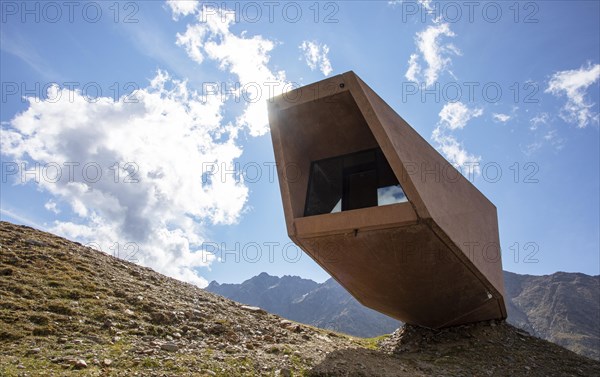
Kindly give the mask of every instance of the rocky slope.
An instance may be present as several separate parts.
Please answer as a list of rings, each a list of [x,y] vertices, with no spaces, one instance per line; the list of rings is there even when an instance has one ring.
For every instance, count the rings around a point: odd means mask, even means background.
[[[475,376],[596,376],[600,371],[600,363],[579,356],[559,346],[540,339],[531,337],[527,333],[504,322],[491,321],[444,329],[438,331],[405,325],[379,343],[378,351],[360,349],[340,350],[331,353],[317,366],[311,372],[313,376],[349,375],[354,376],[433,376],[442,377]]]
[[[600,276],[591,276],[579,273],[570,273],[560,272],[550,275],[541,276],[521,275],[505,272],[505,290],[509,299],[507,305],[509,317],[508,321],[518,327],[526,330],[532,334],[563,346],[573,351],[600,361]]]
[[[86,375],[156,376],[215,375],[229,376],[278,375],[300,375],[322,360],[328,352],[363,345],[363,341],[294,323],[255,308],[246,307],[188,284],[161,275],[153,271],[49,234],[28,228],[0,222],[0,376],[35,375],[79,375],[82,369]]]
[[[600,360],[600,276],[589,276],[584,274],[559,272],[551,275],[540,276],[522,275],[504,271],[509,323],[543,339],[556,343],[585,356]],[[280,278],[263,273],[240,284],[220,284],[213,282],[208,286],[207,290],[246,304],[259,306],[271,312],[296,321],[357,336],[372,337],[393,332],[401,323],[363,306],[332,278],[321,284],[310,280],[287,276]]]
[[[258,306],[268,311],[292,320],[361,337],[372,337],[390,333],[399,327],[401,323],[380,313],[363,306],[340,285],[332,278],[320,284],[308,279],[303,279],[296,276],[284,276],[280,278],[263,273],[239,284],[219,284],[214,281],[210,283],[206,290],[245,304]]]
[[[600,374],[600,363],[580,356],[554,344],[531,337],[503,323],[480,324],[435,332],[406,325],[378,347],[376,340],[360,339],[291,322],[253,307],[247,307],[147,269],[31,228],[0,222],[0,376],[7,376],[255,376],[413,376],[436,375],[562,376],[567,375],[587,376]]]

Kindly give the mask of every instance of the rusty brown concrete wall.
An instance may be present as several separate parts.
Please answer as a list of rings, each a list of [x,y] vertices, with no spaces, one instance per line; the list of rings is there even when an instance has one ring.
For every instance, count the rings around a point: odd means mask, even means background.
[[[498,245],[497,217],[494,205],[458,172],[384,101],[351,71],[296,90],[286,96],[277,97],[269,103],[269,117],[288,234],[299,246],[365,305],[405,321],[432,327],[439,327],[479,320],[506,317],[501,261],[496,249],[488,247],[488,255],[483,254],[485,245]],[[303,217],[311,161],[372,148],[379,145],[409,199],[407,203],[313,216]],[[398,260],[398,253],[429,253],[425,260],[407,262]],[[423,172],[433,168],[447,169],[436,177]],[[367,251],[378,258],[369,260]],[[290,165],[295,175],[289,177]],[[338,258],[335,263],[330,259],[332,255]]]
[[[347,74],[344,78],[359,85],[361,89],[355,97],[365,96],[356,102],[360,104],[366,99],[374,114],[373,122],[379,121],[385,133],[385,139],[390,140],[397,155],[405,167],[409,162],[412,168],[416,167],[416,172],[400,174],[407,174],[406,178],[411,181],[420,199],[420,206],[416,207],[417,212],[421,218],[431,218],[439,228],[442,238],[444,234],[477,268],[493,286],[500,297],[504,294],[501,258],[500,254],[496,207],[470,182],[454,168],[384,101],[355,74]],[[438,171],[435,175],[427,174],[428,171]],[[446,169],[444,174],[442,169]]]
[[[290,196],[294,198],[289,209],[289,220],[303,216],[306,192],[311,162],[322,159],[377,147],[377,143],[348,90],[343,90],[331,96],[303,102],[295,106],[290,106],[271,111],[271,124],[278,124],[272,135],[277,155],[281,158],[281,172],[285,177]],[[310,98],[309,94],[304,94],[300,98]],[[300,174],[296,174],[299,168]]]

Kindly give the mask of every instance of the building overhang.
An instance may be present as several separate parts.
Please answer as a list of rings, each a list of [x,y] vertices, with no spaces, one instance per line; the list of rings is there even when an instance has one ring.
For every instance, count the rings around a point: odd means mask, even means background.
[[[495,206],[436,151],[386,103],[353,72],[343,74],[303,87],[269,100],[269,118],[287,230],[289,237],[363,304],[405,322],[436,328],[482,320],[506,318],[496,210]],[[346,194],[350,182],[347,176],[332,180],[336,188],[330,190],[323,184],[327,204],[324,213],[307,213],[307,203],[315,193],[309,190],[316,164],[371,150],[379,151],[386,161],[387,167],[408,201],[328,212],[338,190],[344,201],[350,200]],[[387,174],[375,170],[374,177]]]

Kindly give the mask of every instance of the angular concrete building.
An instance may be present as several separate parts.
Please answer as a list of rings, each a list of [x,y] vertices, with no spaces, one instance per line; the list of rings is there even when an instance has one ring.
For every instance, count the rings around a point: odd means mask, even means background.
[[[437,328],[484,320],[506,318],[496,207],[453,167],[352,71],[286,93],[269,101],[269,119],[288,234],[292,240],[364,305],[408,323]]]

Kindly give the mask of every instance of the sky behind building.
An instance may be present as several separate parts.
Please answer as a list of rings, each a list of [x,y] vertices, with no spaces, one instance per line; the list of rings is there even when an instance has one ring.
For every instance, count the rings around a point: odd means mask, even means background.
[[[504,268],[517,273],[545,274],[563,270],[600,274],[599,159],[600,2],[594,1],[468,2],[398,1],[292,2],[201,2],[195,1],[93,2],[2,1],[1,16],[1,215],[2,219],[51,231],[201,286],[208,281],[239,282],[264,271],[274,275],[292,274],[323,281],[329,276],[287,239],[265,105],[270,96],[352,69],[485,194],[497,206]]]

